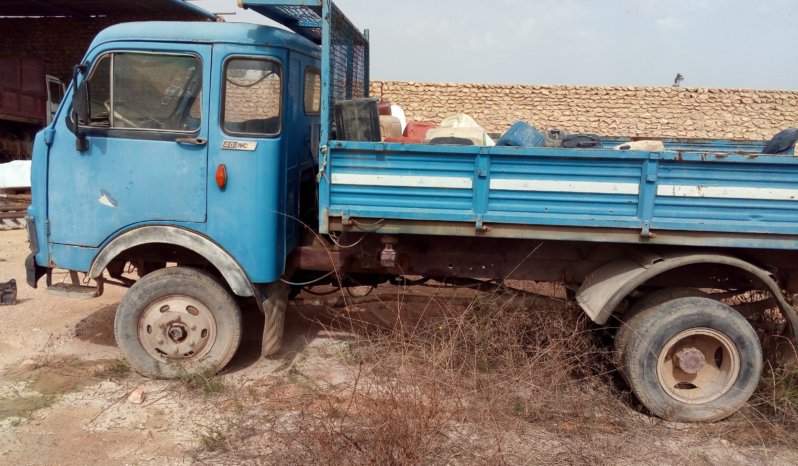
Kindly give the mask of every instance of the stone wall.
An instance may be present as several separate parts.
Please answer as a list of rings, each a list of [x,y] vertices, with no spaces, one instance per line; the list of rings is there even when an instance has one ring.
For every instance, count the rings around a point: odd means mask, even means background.
[[[280,114],[280,94],[281,80],[275,77],[263,80],[249,87],[235,85],[228,82],[225,89],[225,121],[230,122],[244,122],[250,120],[259,120],[274,117]],[[245,80],[240,84],[246,84]]]
[[[649,87],[541,86],[421,83],[386,81],[372,82],[371,94],[402,106],[410,119],[438,121],[449,115],[460,112],[471,114],[488,132],[503,132],[517,120],[524,120],[541,129],[557,128],[574,132],[591,132],[609,136],[701,138],[765,140],[784,128],[798,126],[798,91],[770,91],[731,89]]]

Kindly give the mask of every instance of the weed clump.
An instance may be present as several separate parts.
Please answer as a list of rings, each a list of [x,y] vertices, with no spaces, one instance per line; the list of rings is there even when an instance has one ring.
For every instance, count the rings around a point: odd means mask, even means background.
[[[198,432],[198,442],[203,450],[214,453],[223,453],[229,451],[229,433],[224,429],[217,426],[207,426]]]
[[[185,388],[191,391],[198,391],[202,393],[206,396],[216,395],[221,393],[225,390],[226,386],[222,377],[212,371],[204,371],[202,372],[186,372],[180,375],[179,380]]]
[[[116,359],[101,375],[109,377],[118,379],[122,379],[128,377],[131,373],[131,368],[125,360],[121,359]]]

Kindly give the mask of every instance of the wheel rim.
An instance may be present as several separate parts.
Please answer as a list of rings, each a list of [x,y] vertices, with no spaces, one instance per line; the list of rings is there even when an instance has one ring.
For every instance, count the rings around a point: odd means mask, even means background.
[[[150,304],[143,312],[139,321],[138,335],[140,343],[147,353],[154,358],[161,361],[190,362],[198,360],[205,356],[213,346],[217,333],[216,322],[212,312],[201,302],[189,296],[169,296],[159,299]]]
[[[660,353],[657,368],[659,381],[664,390],[673,398],[684,403],[696,405],[711,402],[721,397],[731,389],[740,374],[740,354],[735,344],[725,335],[717,330],[706,328],[698,328],[685,331],[670,339]]]

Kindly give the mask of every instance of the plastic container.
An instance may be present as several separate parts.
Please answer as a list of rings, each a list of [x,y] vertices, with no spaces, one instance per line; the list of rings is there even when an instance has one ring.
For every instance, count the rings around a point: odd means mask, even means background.
[[[402,127],[401,122],[399,118],[394,116],[390,116],[380,115],[379,120],[380,120],[380,124],[382,139],[384,139],[387,137],[402,137]]]
[[[446,118],[441,122],[440,127],[443,128],[477,128],[485,131],[472,117],[463,113],[458,114]],[[482,146],[495,146],[496,144],[494,140],[488,136],[486,132],[482,143],[476,144]]]
[[[336,139],[344,141],[381,142],[379,113],[378,108],[378,99],[374,98],[368,99],[361,99],[344,101],[340,101],[335,104]]]
[[[422,143],[428,131],[431,129],[437,128],[436,124],[432,122],[422,121],[412,121],[407,124],[407,126],[402,134],[408,138],[419,139]]]
[[[451,138],[466,139],[472,141],[473,145],[480,146],[486,146],[487,135],[484,129],[477,127],[468,127],[454,128],[450,127],[448,128],[437,128],[429,130],[424,138],[424,142],[427,143],[435,139],[446,138]]]
[[[388,101],[384,100],[380,100],[378,104],[378,109],[380,117],[381,116],[388,116],[392,115],[392,104]]]
[[[466,114],[463,113],[450,116],[444,119],[439,126],[442,128],[481,128],[481,126],[470,116]]]
[[[553,129],[548,131],[544,134],[545,138],[544,147],[551,148],[558,148],[562,147],[562,143],[564,139],[569,133],[558,129]]]
[[[497,144],[499,146],[522,147],[543,147],[545,143],[545,136],[532,126],[525,122],[519,121],[512,126],[502,137]]]
[[[405,113],[403,109],[399,105],[393,104],[391,107],[391,115],[398,118],[400,120],[402,127],[403,134],[407,125],[407,118]]]

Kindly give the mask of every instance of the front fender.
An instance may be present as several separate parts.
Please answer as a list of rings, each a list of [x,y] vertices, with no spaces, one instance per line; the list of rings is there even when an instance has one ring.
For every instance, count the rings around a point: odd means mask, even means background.
[[[169,244],[185,248],[195,252],[207,260],[219,270],[230,287],[235,294],[242,297],[254,297],[254,288],[246,273],[236,260],[217,244],[201,234],[181,228],[172,226],[146,226],[123,233],[108,243],[95,258],[89,271],[89,276],[94,279],[99,278],[110,263],[123,252],[134,247],[150,244]]]

